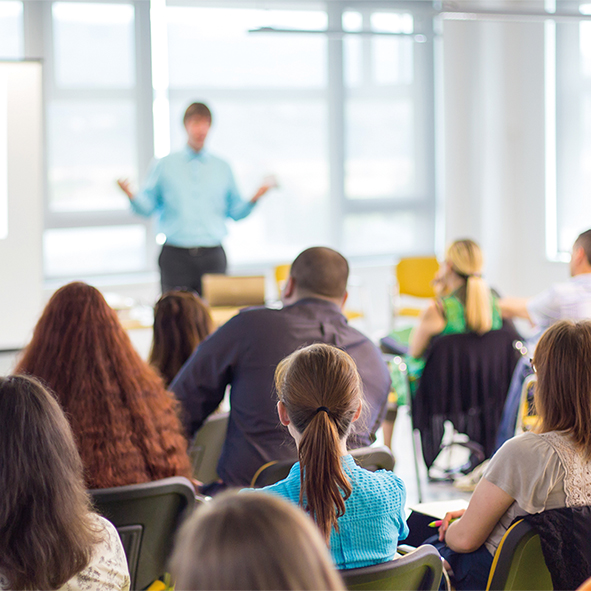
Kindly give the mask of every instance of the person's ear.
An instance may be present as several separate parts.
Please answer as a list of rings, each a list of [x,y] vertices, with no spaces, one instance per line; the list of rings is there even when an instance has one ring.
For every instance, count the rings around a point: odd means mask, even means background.
[[[287,282],[283,290],[283,297],[285,298],[289,298],[292,296],[295,289],[295,282],[291,274],[288,278]]]
[[[285,426],[288,426],[291,422],[287,413],[287,411],[284,404],[280,401],[278,401],[277,406],[278,413],[281,424]]]
[[[341,310],[343,309],[348,298],[348,293],[346,290],[342,299],[341,305],[340,306]]]
[[[361,401],[360,400],[359,405],[354,416],[352,420],[352,422],[354,422],[358,420],[362,412],[363,405]]]

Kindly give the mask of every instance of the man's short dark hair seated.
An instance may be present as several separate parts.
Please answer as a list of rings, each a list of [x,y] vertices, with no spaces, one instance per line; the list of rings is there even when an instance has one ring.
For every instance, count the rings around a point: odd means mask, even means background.
[[[295,281],[300,293],[305,292],[332,298],[340,298],[345,295],[349,271],[349,266],[347,261],[341,254],[334,250],[326,247],[313,247],[305,250],[295,259],[291,267],[290,274]]]

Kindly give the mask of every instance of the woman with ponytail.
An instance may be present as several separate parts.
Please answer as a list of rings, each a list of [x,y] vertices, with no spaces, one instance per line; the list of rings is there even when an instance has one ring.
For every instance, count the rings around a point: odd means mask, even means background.
[[[447,251],[444,263],[434,281],[434,286],[439,297],[433,300],[420,318],[419,323],[410,338],[409,353],[416,363],[409,362],[410,373],[415,379],[419,377],[424,366],[421,359],[434,336],[470,332],[481,334],[502,328],[502,320],[496,296],[490,289],[482,277],[483,257],[480,247],[473,240],[465,239],[453,242]]]
[[[395,557],[398,540],[409,535],[404,513],[405,489],[403,482],[390,471],[381,470],[374,473],[358,467],[351,455],[347,454],[345,443],[353,422],[359,419],[363,406],[362,385],[355,363],[347,353],[335,347],[323,344],[315,344],[299,350],[284,359],[276,368],[275,381],[279,399],[278,412],[281,423],[287,427],[297,446],[299,459],[286,479],[263,489],[288,499],[304,508],[315,521],[329,546],[337,568],[344,569],[366,566],[391,560]]]

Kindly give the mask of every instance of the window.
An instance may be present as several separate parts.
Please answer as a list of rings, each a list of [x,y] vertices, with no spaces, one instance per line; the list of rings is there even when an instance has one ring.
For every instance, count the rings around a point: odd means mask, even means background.
[[[112,0],[80,1],[58,0],[27,4],[27,22],[41,32],[45,66],[47,166],[46,230],[44,244],[46,277],[155,271],[157,248],[152,222],[133,215],[115,179],[128,176],[136,186],[142,182],[153,154],[160,157],[185,145],[182,115],[187,105],[196,100],[209,103],[215,117],[207,148],[230,162],[243,195],[248,200],[267,175],[276,174],[279,185],[245,221],[231,222],[225,244],[232,265],[289,261],[300,250],[315,243],[334,246],[349,256],[375,257],[433,250],[435,198],[433,139],[433,25],[428,7],[423,17],[421,4],[370,2],[266,2],[226,0]],[[3,35],[7,22],[22,22],[22,2],[0,2],[0,52],[22,53],[22,37]]]
[[[52,34],[45,39],[45,53],[52,58],[46,72],[46,98],[48,199],[46,211],[47,228],[44,239],[45,272],[47,277],[60,277],[145,271],[154,268],[154,239],[149,222],[132,216],[125,196],[116,186],[116,178],[130,178],[137,185],[140,169],[146,167],[152,153],[151,145],[140,166],[142,135],[139,131],[139,113],[145,108],[137,80],[140,66],[136,61],[137,3],[52,2],[44,6],[43,18]],[[151,130],[151,119],[140,122]],[[151,97],[146,98],[151,111]]]
[[[426,106],[432,97],[432,24],[407,12],[362,7],[358,10],[340,8],[335,2],[329,13],[321,6],[299,10],[233,8],[217,1],[214,6],[169,6],[167,10],[171,147],[178,150],[186,140],[181,122],[184,108],[195,99],[212,105],[215,117],[208,148],[230,161],[245,198],[249,197],[266,174],[276,174],[281,187],[262,201],[250,218],[231,226],[226,244],[232,263],[289,260],[301,249],[314,244],[331,244],[350,256],[389,255],[434,250],[434,171],[432,114]],[[346,32],[335,37],[324,34],[327,29]]]
[[[0,1],[0,59],[18,59],[23,57],[23,5],[21,1],[11,0]]]

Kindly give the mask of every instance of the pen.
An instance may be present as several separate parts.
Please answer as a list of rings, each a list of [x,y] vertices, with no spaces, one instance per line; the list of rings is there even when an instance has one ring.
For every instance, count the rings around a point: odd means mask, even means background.
[[[428,524],[428,527],[433,527],[431,528],[440,527],[442,524],[442,520],[437,520]],[[458,520],[460,518],[454,518],[450,520],[450,524]]]

